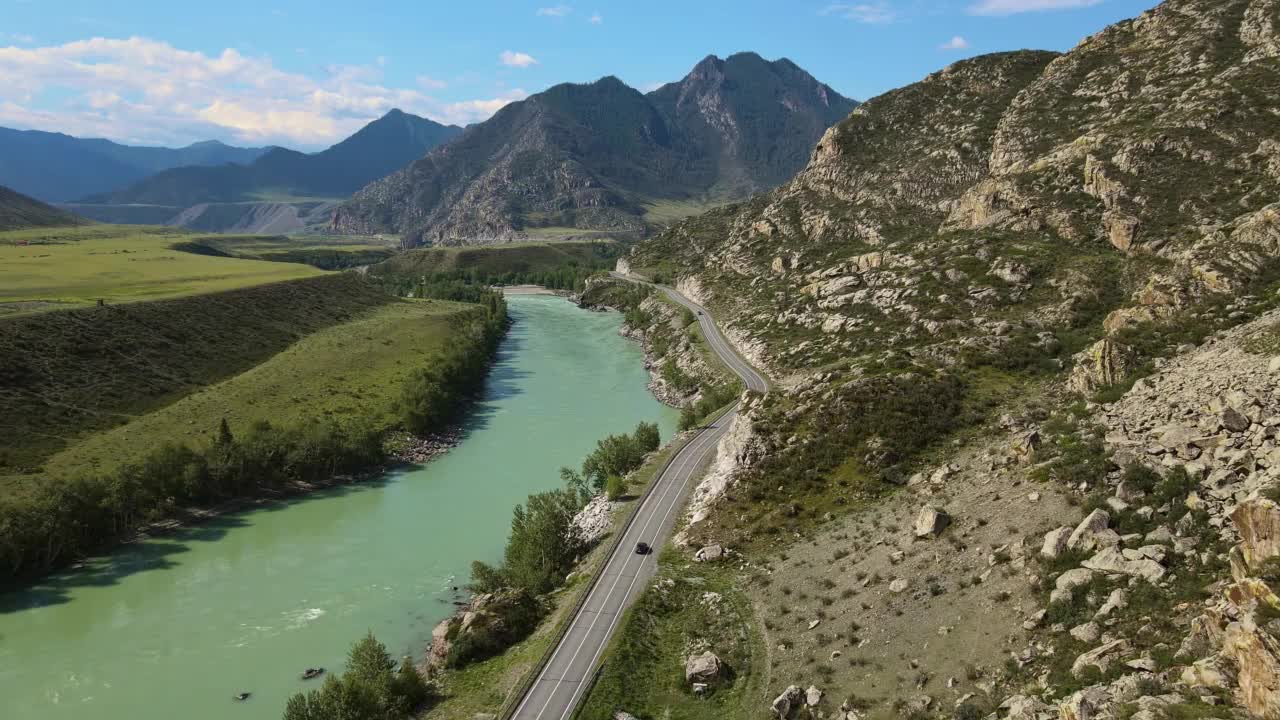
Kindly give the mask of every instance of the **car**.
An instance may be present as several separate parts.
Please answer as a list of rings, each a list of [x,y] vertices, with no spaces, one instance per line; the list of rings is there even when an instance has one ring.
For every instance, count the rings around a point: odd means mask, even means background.
[[[643,555],[649,554],[651,551],[651,547],[647,543],[643,542],[638,542],[635,549],[636,554]]]

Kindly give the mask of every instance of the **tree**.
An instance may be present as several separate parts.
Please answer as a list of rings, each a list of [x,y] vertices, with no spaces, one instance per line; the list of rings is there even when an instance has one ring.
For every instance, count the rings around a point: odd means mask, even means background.
[[[638,447],[641,452],[646,454],[657,450],[661,445],[660,431],[656,423],[648,423],[642,422],[638,424],[633,436]]]
[[[580,507],[576,494],[568,490],[554,490],[530,495],[525,505],[513,509],[512,530],[505,550],[502,572],[511,585],[525,588],[538,595],[548,592],[558,585],[568,572],[580,545],[572,528],[572,519]]]
[[[406,658],[399,672],[393,672],[395,666],[384,645],[370,633],[353,645],[348,655],[347,670],[343,675],[329,675],[320,689],[294,695],[289,699],[284,712],[284,720],[400,720],[406,718],[432,696],[430,687],[413,666],[411,658]]]
[[[229,427],[227,419],[223,417],[220,422],[217,441],[217,444],[224,446],[230,446],[234,441],[234,437]]]

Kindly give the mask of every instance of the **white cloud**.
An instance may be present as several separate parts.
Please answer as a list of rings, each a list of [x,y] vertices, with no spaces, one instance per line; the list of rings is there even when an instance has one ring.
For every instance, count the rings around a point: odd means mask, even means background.
[[[463,117],[473,117],[479,120],[486,119],[508,104],[528,97],[528,93],[522,89],[517,88],[509,91],[496,98],[481,100],[470,100],[449,104],[446,108],[452,116]],[[464,125],[471,121],[456,123]]]
[[[522,68],[531,66],[537,64],[537,60],[530,55],[522,52],[515,52],[508,50],[504,50],[499,56],[502,64],[511,67],[517,67]]]
[[[970,48],[970,43],[963,37],[958,35],[953,37],[948,41],[938,47],[942,50],[964,50]]]
[[[439,90],[444,89],[448,86],[448,82],[426,75],[419,75],[416,79],[417,84],[422,87],[429,90]]]
[[[588,19],[591,24],[598,25],[603,24],[604,20],[600,13],[596,12]]]
[[[179,49],[163,42],[137,37],[126,39],[95,38],[46,47],[0,47],[0,125],[41,129],[145,144],[182,144],[211,137],[246,143],[319,147],[331,144],[393,108],[450,123],[465,124],[485,119],[504,104],[524,96],[523,90],[507,92],[497,97],[445,102],[428,94],[445,84],[423,75],[412,89],[385,86],[380,66],[332,66],[308,75],[279,70],[268,57],[250,57],[230,48],[213,55]]]
[[[550,7],[542,7],[537,9],[536,15],[540,16],[555,17],[564,17],[568,15],[572,12],[572,8],[566,5],[558,5]]]
[[[880,24],[892,22],[897,18],[897,14],[891,6],[883,0],[877,0],[873,2],[846,3],[842,2],[829,4],[819,13],[823,15],[834,15],[862,23],[871,24]]]
[[[969,14],[999,16],[1030,12],[1079,8],[1093,6],[1099,4],[1105,0],[979,0],[969,8]]]

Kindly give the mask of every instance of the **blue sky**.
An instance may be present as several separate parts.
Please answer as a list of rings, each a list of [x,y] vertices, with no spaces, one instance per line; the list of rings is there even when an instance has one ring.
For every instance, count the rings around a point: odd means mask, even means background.
[[[176,3],[171,0],[0,0],[0,125],[107,137],[125,142],[172,145],[210,138],[241,144],[280,144],[312,150],[333,143],[393,106],[454,124],[481,121],[502,105],[563,81],[583,82],[611,74],[642,90],[682,77],[700,58],[751,49],[770,59],[786,56],[841,93],[861,100],[912,82],[958,59],[988,52],[1025,48],[1068,50],[1085,36],[1156,5],[1155,0],[854,0],[850,2],[737,0],[620,2],[367,1],[226,0],[210,3]]]

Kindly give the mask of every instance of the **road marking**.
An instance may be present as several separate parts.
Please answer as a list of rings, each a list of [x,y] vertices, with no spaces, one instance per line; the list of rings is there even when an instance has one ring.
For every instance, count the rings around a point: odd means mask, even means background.
[[[705,441],[709,438],[716,439],[719,433],[719,428],[715,430],[703,431],[693,443],[683,449],[678,456],[679,467],[670,467],[657,482],[664,481],[669,475],[673,478],[663,490],[657,501],[658,506],[666,501],[672,488],[677,484],[680,472],[686,471],[688,464],[688,458],[693,456],[695,448],[706,445]],[[596,611],[595,617],[584,633],[575,651],[567,663],[565,671],[570,673],[578,656],[600,617],[599,611]],[[630,564],[634,551],[627,554],[622,567],[599,607],[606,607],[624,572]],[[558,684],[549,691],[548,697],[534,719],[539,720],[557,694]],[[530,691],[517,708],[514,716],[519,716],[532,694]],[[546,679],[546,672],[553,662],[548,662],[541,675],[532,687],[535,687]],[[650,514],[639,534],[645,536],[654,516]],[[623,553],[627,544],[626,537],[632,533],[634,527],[629,529],[619,546],[619,551]],[[591,592],[583,606],[584,610],[591,602],[599,588],[597,585]],[[617,555],[606,560],[605,570],[613,563]],[[706,450],[698,458],[704,457]],[[645,556],[640,556],[642,564]],[[642,506],[639,511],[643,511],[645,506]],[[634,575],[631,583],[634,585]]]
[[[668,520],[672,511],[678,503],[679,498],[683,497],[689,482],[692,478],[696,469],[700,467],[707,453],[712,449],[718,446],[718,442],[712,443],[699,454],[698,459],[687,474],[681,486],[681,492],[677,494],[677,500],[671,503],[659,526],[659,531]],[[608,644],[607,640],[611,635],[621,615],[617,613],[605,633],[606,642],[601,642],[587,667],[588,670],[595,667],[600,656]],[[578,696],[585,684],[580,682],[559,720],[564,720],[573,710],[579,700]],[[633,580],[623,597],[624,601],[629,597],[638,579],[638,575]],[[724,434],[725,425],[713,432],[717,440]],[[584,672],[583,681],[588,676]]]

